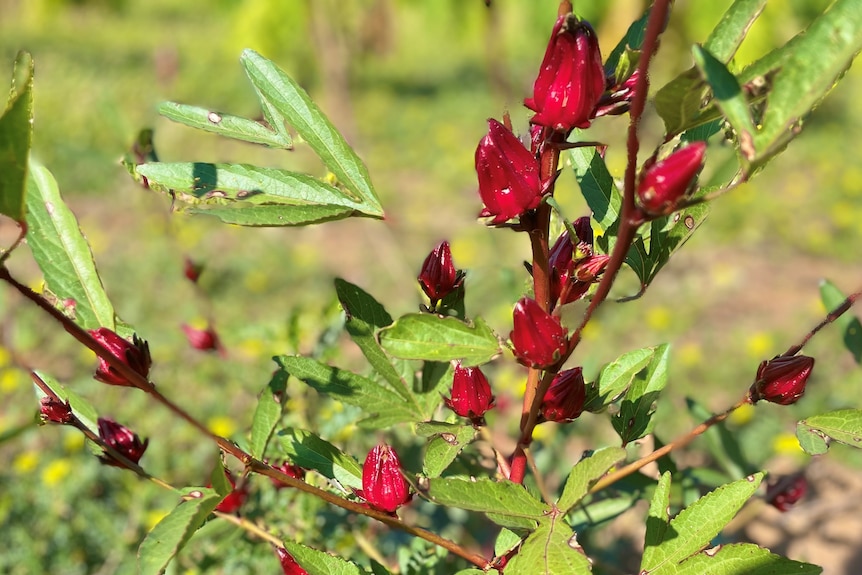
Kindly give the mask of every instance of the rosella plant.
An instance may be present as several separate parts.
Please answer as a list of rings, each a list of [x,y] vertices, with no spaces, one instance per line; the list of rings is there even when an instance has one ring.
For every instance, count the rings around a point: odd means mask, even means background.
[[[625,267],[638,278],[640,290],[621,299],[632,305],[705,218],[708,203],[749,181],[800,133],[800,122],[840,79],[862,47],[862,13],[854,0],[837,0],[796,38],[740,71],[728,64],[766,1],[738,0],[703,44],[692,47],[694,67],[655,91],[649,71],[670,12],[669,0],[657,0],[604,58],[594,29],[563,0],[557,14],[547,14],[550,38],[525,105],[532,113],[528,124],[514,125],[508,113],[464,120],[488,126],[475,151],[476,213],[491,233],[517,233],[531,249],[524,279],[531,286],[512,305],[511,333],[499,335],[464,306],[470,271],[457,269],[447,240],[414,259],[423,300],[415,312],[395,318],[369,292],[341,278],[334,280],[346,332],[370,365],[362,374],[303,355],[277,355],[273,375],[261,394],[244,442],[215,435],[195,414],[194,398],[182,399],[183,388],[150,381],[153,359],[145,338],[120,319],[102,287],[91,252],[47,169],[29,159],[33,113],[33,61],[23,52],[17,60],[12,90],[0,124],[0,212],[20,225],[20,237],[0,258],[0,279],[98,357],[94,379],[107,385],[139,388],[151,402],[192,426],[220,455],[212,475],[188,486],[150,475],[147,446],[172,442],[168,432],[142,439],[130,428],[98,415],[99,409],[43,371],[32,372],[42,423],[76,428],[89,439],[103,464],[131,471],[177,493],[177,506],[144,537],[138,552],[139,573],[162,573],[204,524],[219,520],[239,527],[288,574],[429,573],[582,574],[595,569],[588,535],[640,498],[649,498],[640,574],[818,573],[820,569],[747,543],[723,545],[719,533],[751,497],[760,497],[784,512],[803,499],[808,487],[802,472],[761,485],[765,473],[737,460],[741,474],[691,484],[670,457],[742,406],[802,404],[815,359],[800,353],[811,338],[848,311],[862,293],[836,297],[825,319],[772,359],[752,366],[752,382],[727,382],[739,400],[681,436],[645,454],[630,447],[651,434],[671,355],[667,344],[625,352],[586,382],[578,350],[585,330]],[[249,165],[157,161],[146,129],[124,162],[132,177],[145,188],[170,195],[173,209],[246,226],[312,225],[349,217],[383,218],[384,213],[364,163],[296,82],[262,55],[247,49],[240,59],[262,105],[261,121],[169,102],[159,108],[170,119],[224,136],[278,149],[291,149],[295,134],[318,155],[329,172],[323,177]],[[290,378],[356,410],[358,427],[338,437],[285,424],[295,407],[286,395]],[[860,446],[862,409],[848,409],[809,417],[798,425],[798,438],[807,453],[821,454],[835,441]],[[553,441],[534,442],[538,426],[569,426],[588,417],[608,418],[619,438],[574,458]],[[335,511],[296,519],[290,537],[267,527],[266,490],[310,498]],[[608,116],[628,115],[625,172],[613,176],[604,162],[605,144],[590,140],[587,130]],[[501,437],[503,411],[495,380],[503,363],[524,378],[516,437]],[[46,291],[38,294],[14,276],[5,263],[25,238],[44,276]],[[640,125],[649,100],[665,125],[660,145],[640,159]],[[330,523],[368,526],[354,532],[364,553],[341,557],[343,541],[313,538]],[[220,361],[230,361],[209,318],[206,329],[181,326],[193,349],[220,351]],[[572,169],[590,214],[565,214],[556,198],[579,192],[558,184],[561,171]],[[441,552],[415,554],[406,568],[385,537],[396,530]],[[731,177],[705,188],[701,174],[721,178],[709,161],[720,146],[737,151]],[[347,434],[367,434],[368,455],[342,450]],[[202,265],[187,258],[181,271],[197,290]],[[567,476],[558,481],[541,461],[566,461]],[[469,515],[476,531],[459,531],[454,519]],[[643,469],[657,460],[665,471],[658,476]]]

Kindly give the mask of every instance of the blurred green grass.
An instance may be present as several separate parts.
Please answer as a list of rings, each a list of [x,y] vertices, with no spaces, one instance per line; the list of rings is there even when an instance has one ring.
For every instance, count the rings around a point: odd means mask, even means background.
[[[224,434],[242,441],[258,393],[269,377],[272,354],[314,351],[320,332],[339,321],[331,279],[342,275],[384,301],[393,315],[415,310],[419,300],[414,278],[425,255],[441,238],[451,240],[457,266],[468,268],[467,311],[485,316],[501,335],[508,334],[512,303],[528,284],[520,262],[528,256],[527,246],[514,233],[484,229],[474,218],[480,209],[471,159],[488,117],[510,110],[517,125],[525,126],[527,115],[520,105],[542,55],[556,2],[495,2],[497,18],[489,21],[482,2],[365,1],[342,5],[332,27],[356,42],[349,58],[350,93],[331,89],[314,43],[309,4],[263,0],[221,2],[0,0],[0,62],[11,63],[18,48],[31,50],[37,63],[35,155],[53,171],[92,244],[105,284],[121,316],[149,340],[156,360],[154,379],[173,398]],[[659,433],[666,438],[686,428],[683,397],[689,393],[713,409],[723,408],[747,387],[760,360],[784,351],[824,316],[817,297],[817,280],[828,276],[847,292],[858,286],[862,220],[862,162],[854,144],[862,135],[862,111],[855,103],[862,79],[857,65],[808,121],[801,137],[749,185],[716,202],[706,223],[639,302],[603,307],[574,360],[590,375],[624,351],[668,341],[673,344],[670,385],[659,408]],[[244,229],[168,213],[168,201],[134,187],[117,161],[142,126],[155,126],[157,148],[163,160],[242,161],[321,172],[308,152],[282,153],[228,142],[158,119],[154,105],[168,99],[255,117],[258,106],[236,60],[242,47],[257,48],[299,79],[349,135],[368,164],[387,211],[386,222],[351,221],[304,229]],[[16,553],[0,559],[0,572],[88,573],[105,564],[127,572],[145,525],[174,504],[172,496],[92,462],[67,430],[29,430],[0,446],[10,466],[0,473],[0,525],[13,536]],[[94,361],[5,290],[1,292],[0,392],[9,408],[0,412],[0,434],[31,422],[36,402],[20,364],[47,370],[99,404],[100,409],[152,439],[146,468],[177,483],[203,483],[215,461],[214,449],[134,392],[104,388],[89,379]],[[762,461],[793,448],[760,440],[761,430],[792,432],[794,419],[827,409],[857,405],[862,374],[842,347],[836,330],[827,330],[810,344],[819,364],[806,400],[789,409],[760,409],[751,422],[740,416]],[[680,4],[665,38],[653,79],[657,87],[690,65],[688,45],[702,39],[730,2]],[[739,54],[739,66],[791,36],[824,2],[795,1],[784,7],[769,6]],[[210,311],[181,276],[184,254],[208,265],[201,281],[229,356],[227,361],[189,350],[178,324],[203,320]],[[295,424],[325,425],[327,438],[361,452],[376,438],[357,434],[346,413],[296,387]],[[637,1],[584,3],[607,51],[640,8]],[[621,174],[623,118],[596,122],[596,134],[611,145],[608,157],[612,170]],[[519,368],[497,362],[489,370],[500,395],[515,397],[524,381]],[[577,422],[566,435],[609,439],[610,424],[593,416]],[[557,195],[573,217],[585,211],[570,173],[564,173]],[[38,272],[17,254],[11,267],[37,285]],[[340,338],[348,353],[338,361],[362,370],[362,359]],[[646,122],[645,149],[659,138],[656,119]],[[637,291],[631,277],[621,276],[617,296]],[[507,412],[514,419],[519,407],[512,400]],[[337,4],[320,2],[324,14]],[[548,427],[545,442],[559,432]]]

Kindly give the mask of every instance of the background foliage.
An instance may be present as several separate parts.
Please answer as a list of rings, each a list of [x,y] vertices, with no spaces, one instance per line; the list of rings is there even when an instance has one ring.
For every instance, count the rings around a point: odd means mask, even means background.
[[[301,351],[325,360],[337,345],[341,317],[331,276],[339,275],[373,293],[396,315],[415,309],[418,301],[414,279],[425,253],[440,239],[450,239],[458,267],[468,268],[467,306],[506,334],[513,300],[525,285],[514,256],[501,267],[495,249],[521,250],[507,234],[490,234],[474,221],[479,208],[471,157],[490,113],[508,107],[521,125],[527,116],[519,105],[541,56],[555,2],[497,2],[494,22],[478,0],[425,3],[380,0],[343,3],[330,2],[224,1],[218,2],[0,1],[0,62],[11,62],[17,49],[28,48],[37,60],[35,155],[52,170],[96,252],[104,282],[119,313],[150,341],[156,364],[153,378],[225,436],[243,437],[259,391],[274,368],[268,357]],[[726,388],[743,389],[759,360],[785,348],[822,316],[817,281],[828,276],[846,291],[859,283],[853,269],[862,233],[862,165],[852,145],[861,134],[862,113],[851,99],[862,81],[858,68],[854,69],[805,126],[806,134],[753,183],[715,203],[707,223],[639,303],[598,316],[579,357],[589,378],[619,351],[672,342],[670,384],[712,409],[727,404]],[[237,144],[178,126],[156,116],[155,103],[168,99],[255,117],[258,105],[236,60],[246,46],[262,52],[303,83],[366,160],[387,212],[387,222],[349,221],[318,228],[265,230],[227,228],[209,219],[170,218],[165,200],[136,189],[117,162],[141,126],[153,126],[162,160],[216,159],[319,171],[307,150],[291,155]],[[0,452],[8,463],[0,473],[0,523],[11,544],[0,560],[0,572],[131,573],[135,550],[144,533],[175,503],[172,495],[86,458],[79,435],[59,428],[34,432],[32,413],[5,410],[0,413]],[[66,340],[34,328],[42,319],[0,290],[0,389],[6,405],[35,405],[27,378],[15,365],[46,366],[85,395],[101,397],[103,410],[153,440],[146,460],[154,473],[192,484],[206,482],[214,462],[212,448],[173,420],[165,442],[167,416],[154,410],[143,419],[143,395],[103,387],[89,379],[95,361]],[[777,455],[803,458],[795,445],[793,422],[810,414],[851,406],[862,375],[839,344],[837,330],[815,339],[809,353],[818,357],[818,371],[803,403],[781,411],[761,407],[756,422],[736,417],[748,460],[759,467]],[[344,549],[362,547],[361,533],[351,526],[330,530],[340,512],[289,491],[276,492],[261,482],[253,492],[260,505],[290,507],[278,529],[289,535],[324,527],[310,544],[328,541]],[[655,84],[660,85],[691,64],[688,45],[703,38],[730,2],[680,2],[661,50]],[[355,414],[299,387],[289,390],[297,427],[310,424],[349,452],[361,453],[376,440],[373,432],[355,433]],[[801,0],[767,8],[739,53],[740,66],[796,33],[826,2]],[[204,532],[177,567],[205,572],[211,564],[237,573],[276,569],[275,561],[234,533],[227,557]],[[642,6],[636,1],[576,5],[596,26],[604,48],[609,49]],[[192,353],[177,325],[204,321],[211,312],[228,351],[228,359]],[[567,428],[539,429],[569,435],[573,452],[614,433],[607,425],[589,417]],[[210,300],[202,300],[181,277],[184,254],[207,264],[201,283]],[[497,370],[492,381],[502,400],[519,392],[520,373]],[[665,438],[689,425],[683,417],[659,418],[656,433]],[[438,510],[457,532],[443,534],[457,539],[470,531],[466,516]],[[392,532],[382,553],[401,547],[430,552]],[[785,444],[757,441],[766,430],[784,430]],[[619,296],[636,291],[636,281],[621,277]],[[659,404],[659,413],[680,412],[686,405]],[[608,119],[607,141],[624,130]],[[624,157],[610,153],[609,164],[618,172]],[[16,270],[38,283],[37,269]],[[215,522],[204,530],[232,530]]]

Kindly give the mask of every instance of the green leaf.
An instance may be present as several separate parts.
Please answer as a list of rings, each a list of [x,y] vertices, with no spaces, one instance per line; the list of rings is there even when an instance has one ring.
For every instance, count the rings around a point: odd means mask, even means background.
[[[591,487],[614,466],[625,459],[626,455],[625,449],[609,447],[598,451],[578,462],[572,469],[568,477],[561,496],[556,505],[560,512],[565,514],[576,504],[587,496]]]
[[[818,104],[840,79],[862,48],[862,12],[859,8],[858,0],[837,0],[806,29],[792,40],[792,48],[785,51],[776,70],[761,123],[762,127],[753,140],[757,156],[752,159],[752,170],[764,164],[783,149],[798,134],[801,120]]]
[[[284,541],[284,547],[291,555],[309,575],[365,575],[365,571],[361,569],[355,564],[336,556],[320,551],[311,548],[292,541]]]
[[[286,394],[287,373],[283,371],[275,371],[272,376],[267,386],[259,396],[257,406],[253,417],[249,449],[252,456],[257,459],[263,458],[268,443],[282,415]]]
[[[184,490],[184,500],[150,531],[138,549],[138,574],[143,575],[162,574],[169,563],[203,524],[223,498],[213,490],[208,488],[197,487]],[[196,497],[189,497],[190,492],[195,492]]]
[[[226,497],[234,489],[228,478],[228,472],[223,465],[219,458],[210,476],[210,484],[212,489],[222,498]]]
[[[360,212],[373,217],[383,217],[383,211],[370,180],[366,166],[317,106],[300,86],[270,61],[252,50],[247,49],[242,53],[241,62],[249,78],[261,96],[272,108],[285,117],[287,121],[322,160],[324,164],[348,190],[354,193],[361,204]]]
[[[579,147],[571,150],[570,155],[576,179],[580,187],[583,196],[595,219],[604,232],[603,237],[606,243],[608,238],[608,231],[613,229],[620,217],[622,202],[622,196],[615,183],[603,159],[595,148]],[[603,247],[607,252],[611,246],[605,244]]]
[[[418,435],[432,437],[428,443],[423,464],[423,472],[427,477],[434,478],[439,477],[465,447],[475,439],[477,432],[473,425],[461,425],[438,422],[418,423],[415,430]]]
[[[337,207],[358,210],[363,206],[339,189],[310,176],[281,169],[260,167],[246,164],[217,164],[198,162],[180,162],[176,163],[157,162],[137,165],[136,172],[146,178],[152,189],[170,192],[177,201],[195,205],[226,207],[227,202],[238,202],[242,205],[276,205],[283,208],[287,205]]]
[[[507,480],[495,481],[485,478],[474,480],[459,478],[436,478],[429,480],[427,490],[424,494],[432,501],[440,505],[485,513],[496,523],[506,527],[517,529],[532,529],[545,514],[550,512],[549,506],[536,499],[528,493],[524,486]]]
[[[288,132],[284,130],[277,132],[256,121],[195,106],[186,105],[170,102],[164,102],[158,106],[157,111],[163,116],[175,122],[230,138],[275,148],[292,149],[292,142]],[[283,127],[283,119],[275,124]]]
[[[31,162],[28,183],[28,227],[27,240],[36,261],[43,273],[48,290],[58,298],[75,300],[76,322],[85,329],[104,327],[116,328],[114,309],[104,289],[97,271],[91,250],[79,227],[75,216],[62,200],[55,180],[48,170],[35,162]]]
[[[670,520],[669,513],[671,478],[671,473],[665,472],[660,478],[651,500],[646,523],[645,541],[642,564],[657,564],[654,555],[659,545],[665,540]]]
[[[739,154],[745,163],[754,155],[753,143],[753,136],[756,131],[745,95],[742,91],[735,76],[728,71],[724,64],[707,50],[699,46],[693,46],[692,51],[696,65],[702,77],[710,87],[716,103],[735,131],[739,142]]]
[[[0,213],[20,222],[25,222],[26,207],[25,200],[27,187],[28,159],[32,141],[33,123],[33,81],[34,63],[29,53],[22,51],[17,56],[14,65],[11,88],[4,112],[0,117]]]
[[[650,225],[650,232],[648,238],[641,236],[633,244],[626,256],[626,262],[636,274],[641,282],[643,291],[649,286],[659,272],[670,259],[673,254],[680,249],[707,217],[710,206],[706,203],[697,204],[676,212],[670,216],[654,219]]]
[[[343,219],[353,215],[354,211],[345,207],[329,205],[240,205],[234,204],[229,206],[193,206],[185,209],[189,214],[213,216],[217,218],[224,223],[252,227],[272,227],[301,226],[321,223]]]
[[[660,543],[654,547],[652,553],[644,556],[640,569],[653,575],[663,575],[677,573],[678,565],[699,551],[709,546],[711,541],[730,521],[746,501],[755,493],[763,478],[763,473],[758,473],[744,479],[722,486],[704,496],[678,514],[669,524]]]
[[[335,278],[335,287],[337,296],[346,316],[345,328],[376,372],[390,384],[393,390],[407,400],[412,401],[412,391],[413,375],[411,365],[406,361],[388,357],[376,339],[376,330],[393,324],[393,319],[381,304],[361,288],[340,278]]]
[[[862,324],[858,318],[848,311],[836,319],[834,323],[842,330],[842,334],[844,345],[853,356],[857,364],[862,365]],[[845,302],[846,296],[830,281],[824,279],[820,286],[821,299],[826,309],[832,311]]]
[[[655,101],[657,111],[665,123],[667,135],[680,133],[691,128],[696,124],[706,121],[706,117],[698,117],[706,89],[705,82],[694,67],[681,74],[657,91]],[[766,5],[766,0],[736,0],[725,13],[702,47],[723,64],[730,62],[739,46],[747,34],[749,29]]]
[[[507,565],[505,571],[506,575],[588,575],[591,571],[591,563],[577,542],[574,532],[559,516],[543,520],[537,529],[527,537],[518,553]]]
[[[862,447],[862,410],[854,409],[844,409],[813,416],[797,423],[797,437],[803,449],[811,455],[819,455],[825,453],[828,449],[831,440],[858,448]]]
[[[281,369],[322,393],[326,393],[339,401],[362,408],[369,417],[361,421],[361,425],[379,428],[388,427],[397,423],[421,420],[423,415],[416,404],[405,402],[402,397],[379,383],[347,371],[328,366],[316,360],[300,356],[278,356],[274,359]]]
[[[700,553],[681,563],[672,573],[676,575],[735,575],[739,574],[752,575],[817,575],[822,572],[822,568],[811,564],[794,561],[778,555],[773,554],[768,550],[753,544],[740,544],[723,545],[714,553]]]
[[[629,388],[635,376],[647,366],[656,352],[656,348],[644,348],[627,352],[602,368],[597,379],[588,390],[584,409],[591,412],[598,412],[614,401]]]
[[[345,454],[335,446],[312,433],[301,429],[287,428],[280,430],[277,434],[284,452],[293,463],[307,469],[313,469],[328,478],[337,481],[346,487],[362,489],[362,467],[354,458]]]
[[[495,557],[501,556],[511,550],[516,546],[520,544],[522,537],[508,529],[502,528],[495,541],[494,552]]]
[[[669,344],[657,346],[648,366],[636,375],[631,385],[626,392],[620,407],[619,413],[612,418],[612,424],[620,436],[624,445],[642,437],[650,432],[654,423],[652,416],[655,410],[655,404],[661,391],[667,383],[667,366],[669,355]]]
[[[461,360],[463,366],[473,366],[486,363],[501,352],[499,341],[493,332],[481,318],[476,318],[472,326],[456,318],[439,316],[427,313],[405,314],[391,326],[381,330],[379,334],[380,344],[387,353],[398,358],[437,361]]]

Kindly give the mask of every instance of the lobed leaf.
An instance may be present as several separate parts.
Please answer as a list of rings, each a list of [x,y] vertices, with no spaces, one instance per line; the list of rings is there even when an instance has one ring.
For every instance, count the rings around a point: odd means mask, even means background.
[[[591,563],[582,549],[577,543],[574,532],[559,516],[544,519],[535,531],[528,536],[518,552],[507,565],[505,571],[506,575],[586,575],[591,573]]]
[[[663,120],[668,135],[678,134],[708,120],[706,116],[699,116],[702,102],[706,92],[706,85],[696,68],[692,67],[675,78],[657,91],[654,99],[657,111]],[[751,26],[763,10],[767,0],[736,0],[725,13],[704,44],[703,49],[713,55],[718,62],[725,64],[730,62]]]
[[[621,404],[619,412],[611,420],[614,428],[620,436],[624,445],[642,437],[650,432],[654,424],[652,417],[655,411],[655,404],[661,391],[667,383],[667,367],[669,356],[669,344],[663,344],[655,348],[655,352],[646,368],[636,375],[631,385],[626,392]]]
[[[88,243],[79,228],[77,220],[60,195],[56,181],[47,169],[31,161],[28,182],[27,241],[33,255],[43,274],[48,290],[59,299],[74,299],[76,322],[85,329],[96,329],[100,327],[116,328],[114,309],[103,287]]]
[[[29,52],[21,51],[17,56],[14,64],[11,88],[4,111],[0,117],[0,213],[7,216],[20,223],[25,222],[29,154],[32,142],[33,122],[33,84],[34,62]]]
[[[392,317],[379,302],[361,288],[340,278],[335,278],[336,293],[346,316],[345,329],[374,369],[376,373],[388,382],[394,391],[407,400],[411,400],[413,376],[411,365],[407,361],[388,357],[376,338],[376,331],[393,323]]]
[[[862,324],[857,316],[847,312],[836,319],[834,323],[843,331],[842,337],[845,346],[853,356],[857,364],[862,365]],[[825,308],[830,311],[835,309],[845,301],[846,297],[832,282],[825,280],[820,285],[821,300]]]
[[[535,528],[537,522],[550,511],[549,506],[536,499],[521,485],[507,480],[495,481],[485,478],[476,479],[450,478],[436,478],[429,480],[427,489],[422,493],[436,504],[485,513],[495,522],[505,527],[520,529],[528,529]]]
[[[385,351],[396,358],[435,361],[461,360],[463,366],[473,366],[486,363],[501,352],[499,341],[493,332],[481,318],[476,318],[472,326],[456,318],[425,313],[403,315],[389,327],[382,329],[379,334],[380,344]]]
[[[614,466],[625,459],[626,455],[625,449],[609,447],[600,450],[581,460],[572,468],[567,479],[562,493],[556,505],[560,512],[565,514],[575,505],[587,496],[591,487]]]
[[[417,404],[408,402],[390,389],[373,380],[365,378],[354,373],[329,366],[313,359],[300,356],[278,356],[274,359],[281,369],[322,393],[327,394],[339,401],[362,408],[369,417],[359,422],[367,426],[381,428],[404,422],[421,420],[423,415]]]
[[[614,401],[629,388],[635,376],[647,366],[656,352],[656,348],[642,348],[642,349],[626,352],[615,360],[605,365],[601,370],[598,377],[588,390],[584,409],[591,412],[598,412]]]
[[[370,180],[366,166],[322,112],[298,84],[269,60],[252,50],[246,48],[241,55],[241,62],[250,80],[261,97],[274,110],[281,114],[321,159],[325,165],[347,189],[353,193],[361,206],[357,211],[373,217],[383,217],[383,211]]]
[[[307,469],[313,469],[329,479],[335,480],[347,487],[362,489],[362,466],[352,457],[344,453],[335,446],[312,433],[304,430],[292,428],[284,428],[277,433],[283,450],[290,460],[295,464]]]
[[[810,455],[819,455],[824,453],[828,450],[830,442],[834,441],[858,448],[862,447],[862,410],[856,409],[844,409],[813,416],[798,422],[796,434],[802,448]]]
[[[725,485],[707,494],[679,513],[669,524],[665,530],[661,542],[654,546],[651,553],[645,554],[641,564],[641,571],[656,575],[676,574],[679,564],[708,546],[712,540],[729,522],[746,501],[755,493],[763,478],[763,473],[758,473],[741,480]]]
[[[200,487],[184,489],[184,500],[158,523],[147,535],[138,550],[138,574],[143,575],[157,575],[163,573],[166,567],[185,545],[196,531],[201,527],[223,497],[212,489]],[[188,497],[193,491],[196,497]]]
[[[164,102],[158,106],[157,111],[163,116],[175,122],[230,138],[256,144],[260,144],[275,148],[292,149],[292,139],[284,128],[284,119],[274,120],[273,124],[282,128],[279,132],[266,126],[260,122],[195,106],[185,105],[172,102]],[[269,109],[263,101],[262,102],[264,109]]]
[[[417,435],[430,436],[423,462],[423,472],[427,477],[434,478],[439,477],[465,447],[475,439],[478,431],[471,425],[448,424],[440,422],[417,423]]]
[[[810,26],[788,43],[776,58],[765,57],[776,66],[769,69],[775,72],[760,127],[754,138],[755,157],[751,160],[752,170],[763,165],[774,156],[781,152],[798,133],[802,120],[825,96],[841,78],[862,48],[862,13],[857,0],[835,0],[828,9],[812,22]],[[743,76],[743,82],[755,70],[761,71],[761,67],[756,63]]]
[[[672,573],[676,575],[735,575],[739,574],[752,575],[817,575],[822,572],[822,568],[811,564],[794,561],[782,556],[773,554],[768,550],[753,544],[732,544],[720,546],[717,550],[700,553],[681,563]]]
[[[260,394],[252,421],[251,436],[249,447],[250,453],[254,458],[259,459],[263,458],[268,443],[281,417],[286,399],[286,386],[288,377],[285,371],[275,371],[266,387]]]

